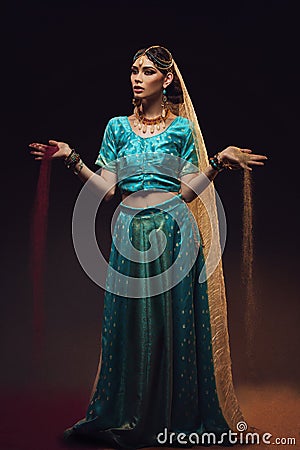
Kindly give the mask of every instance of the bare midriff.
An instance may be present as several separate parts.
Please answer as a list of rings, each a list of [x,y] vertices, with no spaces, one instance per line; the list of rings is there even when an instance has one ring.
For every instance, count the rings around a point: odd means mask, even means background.
[[[148,192],[144,190],[133,192],[122,192],[122,202],[128,206],[142,208],[156,205],[170,199],[176,195],[178,195],[178,192],[161,191],[157,192]]]

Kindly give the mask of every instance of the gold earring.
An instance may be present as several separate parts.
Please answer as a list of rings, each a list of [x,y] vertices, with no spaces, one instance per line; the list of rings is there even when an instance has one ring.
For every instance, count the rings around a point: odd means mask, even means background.
[[[161,103],[162,109],[162,115],[161,113],[162,118],[165,118],[167,114],[168,106],[167,107],[168,103],[167,98],[166,93],[167,95],[166,89],[163,89],[162,104]]]

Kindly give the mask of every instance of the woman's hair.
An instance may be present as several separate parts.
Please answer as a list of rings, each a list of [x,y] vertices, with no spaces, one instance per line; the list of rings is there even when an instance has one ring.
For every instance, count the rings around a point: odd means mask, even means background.
[[[144,54],[148,59],[152,61],[155,66],[161,73],[165,75],[170,71],[174,77],[171,83],[167,88],[167,93],[168,103],[173,113],[178,114],[178,106],[183,103],[183,94],[180,82],[176,73],[174,67],[172,56],[170,52],[166,48],[159,46],[154,46],[152,47],[139,49],[135,54],[133,58],[134,63],[140,56]]]

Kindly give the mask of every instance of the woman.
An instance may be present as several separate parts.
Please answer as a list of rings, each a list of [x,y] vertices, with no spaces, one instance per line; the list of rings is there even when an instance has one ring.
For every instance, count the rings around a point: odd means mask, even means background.
[[[131,69],[131,81],[134,97],[134,115],[111,118],[106,127],[100,151],[96,162],[102,169],[100,174],[96,174],[85,165],[78,154],[65,143],[49,140],[50,146],[56,148],[52,158],[61,158],[83,182],[89,182],[106,201],[113,197],[117,183],[122,195],[119,215],[114,227],[105,294],[100,361],[86,416],[66,431],[65,437],[85,437],[107,442],[115,446],[131,448],[161,445],[183,445],[181,433],[191,437],[193,432],[201,437],[207,432],[212,432],[221,444],[227,442],[229,430],[236,431],[238,422],[243,420],[235,395],[232,383],[227,327],[225,294],[221,263],[217,258],[210,267],[207,256],[213,241],[213,233],[218,237],[215,199],[211,182],[221,170],[228,168],[241,168],[248,170],[264,164],[265,156],[252,154],[251,150],[229,146],[208,160],[204,144],[194,110],[178,68],[170,52],[162,46],[153,46],[136,52]],[[37,160],[42,159],[49,146],[33,142],[31,152]],[[220,257],[218,246],[215,242],[215,256]],[[196,213],[196,226],[192,213]],[[189,445],[197,441],[185,441]]]

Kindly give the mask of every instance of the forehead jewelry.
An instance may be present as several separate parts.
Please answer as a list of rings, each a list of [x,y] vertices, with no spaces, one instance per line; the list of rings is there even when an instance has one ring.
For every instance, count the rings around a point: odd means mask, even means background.
[[[142,65],[144,56],[148,57],[148,53],[151,49],[156,48],[160,48],[164,49],[167,53],[169,57],[168,60],[161,59],[161,58],[150,53],[150,58],[148,59],[152,60],[157,68],[164,69],[166,70],[171,68],[173,64],[173,58],[171,53],[164,47],[156,45],[148,47],[142,54],[135,54],[133,60],[135,61],[140,58],[141,58],[141,63],[140,61],[139,65]]]

